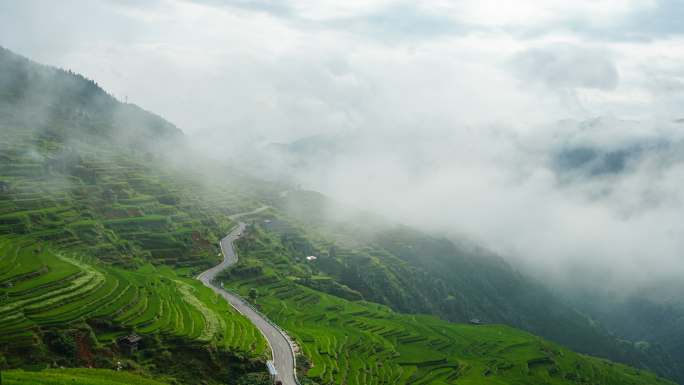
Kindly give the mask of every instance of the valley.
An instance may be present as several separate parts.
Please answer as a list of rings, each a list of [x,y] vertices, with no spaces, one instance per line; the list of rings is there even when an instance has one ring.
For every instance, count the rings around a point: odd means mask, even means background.
[[[574,309],[494,255],[469,252],[444,239],[405,226],[389,223],[372,215],[332,222],[325,213],[332,204],[326,197],[277,182],[261,180],[240,172],[239,165],[220,162],[193,152],[180,130],[163,118],[112,97],[92,81],[70,72],[40,65],[4,49],[0,51],[0,67],[5,75],[0,88],[0,289],[0,369],[7,384],[195,384],[264,385],[270,382],[265,364],[272,357],[285,385],[460,384],[592,384],[613,385],[674,384],[660,375],[676,379],[674,359],[656,347],[639,351],[631,342],[622,343]],[[300,349],[293,353],[281,327]],[[472,317],[484,320],[482,325],[467,324]]]

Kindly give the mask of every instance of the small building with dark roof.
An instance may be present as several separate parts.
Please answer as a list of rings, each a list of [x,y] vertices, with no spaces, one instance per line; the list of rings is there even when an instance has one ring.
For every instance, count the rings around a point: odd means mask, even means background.
[[[134,354],[138,349],[138,344],[143,338],[135,333],[131,334],[123,337],[118,338],[117,341],[118,344],[121,349],[128,354]]]

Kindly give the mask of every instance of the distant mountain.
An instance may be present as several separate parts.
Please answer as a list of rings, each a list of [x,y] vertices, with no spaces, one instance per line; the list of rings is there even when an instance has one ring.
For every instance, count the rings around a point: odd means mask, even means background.
[[[642,122],[601,117],[584,121],[568,120],[560,121],[553,125],[554,139],[550,142],[549,159],[549,169],[555,172],[562,179],[578,179],[617,176],[631,171],[640,161],[649,156],[666,156],[682,145],[674,141],[671,137],[650,129]],[[663,122],[666,126],[676,122],[669,123]]]
[[[590,314],[606,328],[613,335],[636,342],[640,346],[644,348],[655,345],[660,347],[677,362],[684,362],[684,301],[681,294],[684,290],[680,281],[673,283],[664,283],[659,286],[629,294],[616,294],[610,295],[593,291],[576,292],[569,295],[573,303],[585,313]]]
[[[669,299],[683,292],[681,286],[663,281],[656,294],[611,297],[598,290],[580,295],[573,293],[567,301],[564,293],[525,276],[501,258],[486,251],[459,245],[445,239],[400,226],[379,231],[385,225],[349,217],[340,219],[356,225],[355,234],[373,232],[365,241],[381,250],[377,255],[387,252],[421,269],[419,273],[402,270],[402,274],[424,275],[430,278],[417,278],[395,288],[398,294],[388,295],[376,294],[375,299],[403,311],[428,312],[456,321],[462,321],[475,317],[516,326],[567,345],[579,351],[650,368],[684,383],[684,304]],[[521,151],[540,152],[541,166],[553,173],[560,185],[588,183],[602,183],[609,189],[620,185],[614,181],[637,172],[644,163],[661,170],[680,166],[684,161],[684,144],[680,125],[684,120],[660,122],[657,130],[643,122],[605,117],[583,120],[564,120],[553,123],[548,131],[539,133],[542,137],[527,138]],[[323,176],[329,163],[353,158],[356,149],[368,150],[361,139],[342,135],[316,135],[285,144],[274,145],[285,163],[302,175],[319,170]],[[290,202],[285,204],[292,214],[310,222],[321,217],[315,214],[323,212],[336,213],[349,211],[336,209],[335,204],[312,192],[298,192],[289,196]],[[333,225],[337,236],[344,225]],[[381,261],[393,263],[386,255]],[[423,300],[415,302],[410,300],[417,297]],[[382,272],[396,272],[390,268]],[[366,272],[356,271],[361,277]]]
[[[122,103],[106,92],[94,81],[72,72],[39,64],[0,47],[0,120],[5,124],[30,126],[56,138],[67,138],[77,136],[81,139],[93,135],[107,138],[119,143],[136,147],[153,145],[156,141],[172,139],[182,136],[182,131],[164,119],[133,104]]]
[[[223,170],[219,179],[200,176],[208,167],[178,170],[163,153],[178,154],[179,147],[168,146],[184,138],[180,130],[165,120],[134,105],[121,103],[91,81],[70,72],[39,65],[3,49],[0,53],[0,370],[8,383],[44,383],[49,376],[54,383],[106,383],[115,376],[93,369],[34,372],[49,367],[86,367],[134,372],[172,384],[221,384],[229,377],[233,383],[256,384],[248,378],[262,375],[268,347],[255,327],[195,279],[194,273],[218,263],[218,242],[233,226],[227,215],[258,204],[235,190],[250,183]],[[144,383],[142,379],[123,375],[118,383]],[[193,155],[184,152],[183,162],[189,164]],[[132,335],[134,346],[124,342]]]
[[[291,169],[309,170],[326,164],[337,157],[345,154],[358,147],[359,143],[354,138],[342,135],[324,134],[320,134],[299,139],[289,143],[272,143],[267,146],[264,152],[265,156],[271,156],[278,160],[282,165]]]
[[[225,272],[219,279],[232,290],[246,296],[257,293],[252,300],[267,315],[290,333],[307,356],[299,364],[302,383],[363,385],[378,384],[419,384],[430,385],[483,384],[652,385],[669,383],[646,372],[597,358],[575,353],[539,337],[507,326],[472,320],[471,324],[448,322],[433,316],[418,313],[426,298],[418,296],[408,298],[414,314],[399,313],[376,303],[386,298],[391,301],[401,286],[416,286],[415,278],[435,279],[427,274],[418,275],[410,273],[411,266],[404,266],[379,250],[350,249],[336,244],[327,244],[315,231],[305,232],[277,211],[261,212],[245,230],[245,236],[236,242],[241,257],[236,267]],[[341,283],[347,282],[362,290],[363,294]],[[304,257],[313,252],[317,258]]]
[[[395,225],[367,213],[350,214],[350,208],[343,208],[321,194],[305,191],[290,191],[280,204],[292,217],[296,218],[315,232],[336,240],[336,244],[320,247],[321,242],[303,241],[300,236],[290,237],[293,247],[300,248],[301,252],[327,256],[318,266],[321,270],[334,277],[339,283],[360,293],[365,299],[385,304],[398,311],[412,313],[430,313],[455,322],[466,322],[475,318],[491,323],[502,323],[519,328],[563,344],[579,352],[595,355],[649,369],[673,379],[684,380],[681,363],[672,357],[678,351],[663,348],[668,343],[661,339],[649,345],[639,344],[628,339],[626,334],[614,334],[588,313],[583,312],[539,282],[517,271],[502,258],[475,245],[458,244],[444,238],[428,235],[412,227]],[[339,211],[348,212],[346,216],[334,216]],[[624,311],[618,316],[628,317],[629,313]]]
[[[495,255],[388,222],[369,213],[353,213],[334,221],[320,221],[331,204],[327,198],[317,193],[290,192],[279,195],[280,188],[259,180],[228,174],[223,165],[216,166],[193,154],[183,157],[181,170],[161,154],[148,151],[183,138],[181,131],[162,118],[131,104],[121,103],[90,80],[70,72],[40,65],[6,50],[0,50],[0,330],[0,368],[19,381],[58,374],[52,369],[34,375],[33,370],[61,367],[117,368],[177,384],[265,384],[264,362],[269,356],[268,345],[254,326],[192,277],[221,258],[217,243],[234,226],[228,215],[251,210],[267,202],[277,207],[248,220],[253,223],[241,247],[240,266],[229,274],[266,272],[264,279],[226,282],[244,290],[259,287],[258,298],[264,309],[297,337],[303,352],[297,363],[310,370],[304,383],[395,384],[452,384],[467,378],[479,382],[576,384],[599,383],[609,385],[670,383],[643,371],[571,352],[533,335],[498,325],[459,325],[432,317],[396,313],[378,302],[407,313],[432,313],[456,322],[478,317],[487,323],[504,322],[546,335],[582,350],[616,358],[675,377],[667,368],[678,368],[653,346],[635,352],[630,342],[617,346],[583,315],[519,273]],[[94,369],[79,369],[79,378],[102,378],[107,372]],[[313,151],[318,142],[300,143],[300,151]],[[315,265],[301,256],[318,255]]]

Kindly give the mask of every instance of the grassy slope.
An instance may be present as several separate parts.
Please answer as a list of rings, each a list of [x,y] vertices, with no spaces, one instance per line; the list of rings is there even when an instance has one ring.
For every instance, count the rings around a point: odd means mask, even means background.
[[[38,372],[29,372],[18,370],[3,372],[3,383],[7,385],[115,385],[162,385],[167,383],[146,378],[123,372],[101,369],[51,369]]]
[[[252,371],[261,371],[268,347],[257,329],[212,292],[192,278],[193,274],[219,261],[217,242],[232,226],[229,214],[257,207],[258,203],[223,180],[214,182],[170,166],[143,138],[177,138],[177,130],[169,123],[134,106],[120,104],[93,83],[79,76],[33,63],[0,49],[0,224],[0,368],[88,365],[112,369],[115,360],[125,361],[127,366],[150,373],[169,374],[187,383],[202,379],[216,384]],[[144,336],[139,352],[129,357],[118,348],[114,338],[134,331]]]
[[[22,346],[29,348],[34,342],[35,335],[32,331],[42,327],[56,326],[90,320],[96,329],[99,343],[112,343],[115,338],[133,331],[143,334],[159,333],[201,342],[208,342],[235,351],[265,355],[266,345],[251,324],[223,302],[218,296],[195,280],[180,277],[170,268],[145,265],[135,270],[92,264],[78,258],[78,254],[68,254],[32,241],[29,237],[6,237],[0,240],[0,280],[6,287],[1,291],[4,297],[0,310],[0,341],[16,349]]]
[[[666,377],[679,380],[683,379],[684,364],[658,344],[641,344],[616,337],[598,322],[579,311],[543,285],[517,272],[500,257],[471,245],[460,245],[443,238],[423,233],[414,228],[394,225],[374,215],[339,205],[318,193],[302,191],[290,191],[286,198],[275,203],[289,215],[275,220],[268,226],[281,236],[286,247],[307,255],[312,254],[324,257],[319,260],[318,268],[339,282],[358,292],[366,299],[387,305],[400,312],[433,314],[451,321],[465,322],[473,318],[514,326],[565,345],[576,351],[605,358],[654,371]]]
[[[578,354],[535,336],[506,326],[496,325],[474,326],[447,322],[432,316],[399,314],[382,305],[361,301],[351,301],[309,288],[309,280],[326,279],[312,262],[305,262],[297,252],[288,249],[277,234],[256,227],[251,230],[249,237],[239,242],[240,264],[221,277],[233,290],[246,297],[252,287],[259,291],[258,306],[272,319],[291,333],[302,346],[304,353],[314,364],[305,377],[322,384],[483,384],[597,384],[610,385],[671,383],[648,373],[604,360]]]
[[[0,194],[0,353],[11,368],[27,364],[58,362],[62,365],[91,365],[112,367],[113,357],[121,356],[114,339],[134,331],[153,340],[160,336],[165,346],[151,346],[149,352],[176,351],[186,345],[213,346],[232,355],[231,361],[264,360],[267,355],[267,344],[254,326],[192,277],[194,273],[219,261],[217,241],[233,225],[227,217],[230,213],[253,208],[258,204],[222,186],[199,186],[190,178],[150,161],[144,154],[125,154],[123,149],[101,148],[81,143],[66,144],[28,132],[6,128],[0,146],[0,154],[7,160],[0,163],[0,179],[11,186]],[[180,378],[187,377],[182,370],[160,365],[159,353],[146,359],[143,352],[133,359],[139,362],[156,362],[154,372],[174,371]],[[76,153],[75,165],[56,170],[49,167],[65,151]],[[57,333],[68,343],[53,343],[44,336]],[[231,368],[233,374],[255,369],[256,365]],[[92,332],[95,338],[84,338]],[[111,357],[103,361],[96,357]],[[208,371],[199,376],[212,375]]]
[[[116,336],[135,331],[145,336],[139,353],[125,359],[127,366],[150,373],[162,373],[192,383],[200,379],[215,383],[254,369],[250,360],[263,358],[265,345],[256,330],[190,277],[195,272],[218,261],[216,243],[231,225],[227,215],[258,206],[246,193],[218,179],[210,184],[167,166],[142,138],[173,130],[166,122],[131,106],[122,106],[84,78],[43,67],[31,68],[27,75],[20,69],[33,64],[11,59],[8,71],[0,72],[0,190],[0,325],[5,339],[0,347],[0,365],[18,367],[26,364],[91,365],[108,368],[122,354],[111,341]],[[292,260],[298,238],[283,243],[276,239],[259,254],[270,261],[265,281],[235,281],[245,290],[255,284],[264,292],[264,309],[298,337],[316,365],[310,377],[328,381],[355,383],[446,383],[459,376],[464,380],[479,373],[489,381],[517,382],[520,372],[542,382],[547,380],[544,373],[561,373],[566,383],[577,376],[624,383],[655,383],[651,375],[618,366],[586,359],[509,328],[461,328],[433,318],[401,315],[379,305],[351,302],[281,279],[276,284],[270,280],[276,273],[298,278],[298,282],[348,298],[357,298],[361,293]],[[523,362],[504,351],[501,365],[484,356],[497,357],[497,349],[519,349]],[[458,344],[464,333],[493,346],[481,347]],[[565,356],[579,357],[581,366],[569,370]],[[378,267],[373,255],[358,259],[370,267]],[[0,66],[6,69],[6,51],[1,51]],[[402,276],[396,275],[391,287],[397,287]],[[343,319],[326,319],[337,311]],[[148,128],[140,132],[134,128],[140,124]],[[498,333],[506,333],[502,341],[496,340]],[[343,340],[340,331],[354,340]],[[297,297],[288,297],[290,287]],[[308,319],[312,313],[322,319]]]

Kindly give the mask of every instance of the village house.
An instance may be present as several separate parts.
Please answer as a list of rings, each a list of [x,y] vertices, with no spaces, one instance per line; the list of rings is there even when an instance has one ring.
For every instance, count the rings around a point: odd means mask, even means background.
[[[138,349],[138,344],[143,338],[135,333],[131,333],[133,334],[118,338],[117,342],[122,351],[130,355],[135,353]]]

